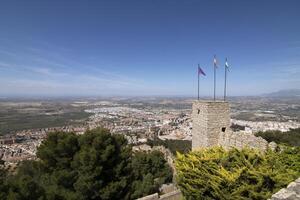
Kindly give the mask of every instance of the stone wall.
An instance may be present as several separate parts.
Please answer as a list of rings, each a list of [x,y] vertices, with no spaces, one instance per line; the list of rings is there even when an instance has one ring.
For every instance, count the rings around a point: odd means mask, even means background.
[[[154,193],[156,194],[152,194],[141,198],[136,199],[139,200],[158,200],[159,198],[159,197],[158,193]]]
[[[178,190],[171,192],[160,196],[159,199],[160,200],[181,200],[183,196],[182,197],[182,193]]]
[[[222,133],[221,131],[219,141],[219,145],[225,148],[235,147],[236,148],[240,149],[244,147],[254,148],[263,151],[267,150],[267,149],[269,145],[267,141],[260,137],[256,137],[255,135],[251,133],[239,132],[232,132]]]
[[[273,195],[272,194],[271,200],[295,200],[300,199],[300,178],[298,178],[298,179],[288,185],[287,188],[283,188]]]
[[[181,200],[183,196],[182,197],[182,193],[178,190],[174,191],[173,191],[169,193],[159,196],[158,193],[153,194],[137,199],[138,200]]]

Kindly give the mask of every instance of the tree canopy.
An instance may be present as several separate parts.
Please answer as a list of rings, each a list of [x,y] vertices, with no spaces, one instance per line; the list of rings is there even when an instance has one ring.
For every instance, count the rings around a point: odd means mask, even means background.
[[[269,142],[271,142],[273,141],[279,144],[283,144],[291,146],[300,146],[300,128],[296,128],[298,129],[292,129],[286,132],[277,131],[273,131],[259,132],[254,135],[259,136],[260,136]]]
[[[15,175],[9,175],[4,171],[0,173],[0,179],[3,180],[0,184],[0,197],[6,197],[6,199],[57,199],[62,200],[66,199],[70,200],[74,199],[78,200],[85,199],[133,199],[157,192],[160,185],[171,180],[172,176],[171,168],[167,164],[161,152],[144,153],[140,152],[135,154],[131,151],[131,146],[127,145],[127,140],[121,135],[111,135],[107,129],[97,129],[88,131],[82,135],[78,135],[71,133],[58,132],[49,134],[38,149],[37,155],[38,161],[25,161],[19,166]]]

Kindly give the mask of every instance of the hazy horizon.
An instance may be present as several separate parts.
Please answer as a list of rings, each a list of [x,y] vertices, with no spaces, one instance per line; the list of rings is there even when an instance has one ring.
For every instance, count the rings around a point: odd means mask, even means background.
[[[0,102],[1,100],[10,99],[29,99],[27,100],[34,99],[38,100],[47,99],[95,99],[100,98],[98,99],[104,98],[102,99],[117,98],[182,98],[193,99],[197,99],[197,95],[160,95],[153,94],[143,95],[111,95],[85,95],[87,94],[79,95],[44,95],[38,94],[34,95],[20,94],[15,94],[13,95],[0,95]],[[270,95],[278,92],[296,90],[300,92],[300,89],[288,89],[286,90],[282,90],[276,91],[269,93],[264,93],[252,95],[231,95],[227,96],[228,99],[232,98],[245,97],[273,97],[268,95]],[[200,99],[212,99],[213,101],[213,95],[200,95]],[[224,96],[222,95],[217,95],[216,98],[218,100],[223,100]],[[298,93],[295,95],[288,95],[284,97],[300,97]],[[275,96],[275,97],[279,97],[280,95],[279,96]]]

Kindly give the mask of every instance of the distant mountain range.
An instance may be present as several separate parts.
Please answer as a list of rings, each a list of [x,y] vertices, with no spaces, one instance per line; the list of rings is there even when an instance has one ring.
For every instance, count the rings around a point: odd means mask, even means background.
[[[263,96],[272,97],[300,97],[300,89],[290,89],[288,90],[280,90],[276,92],[271,93],[263,94]]]

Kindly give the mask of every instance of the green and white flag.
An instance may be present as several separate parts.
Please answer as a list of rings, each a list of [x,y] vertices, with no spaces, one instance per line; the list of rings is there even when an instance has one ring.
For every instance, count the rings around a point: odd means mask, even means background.
[[[225,67],[229,72],[229,67],[227,59],[227,57],[225,63]]]

